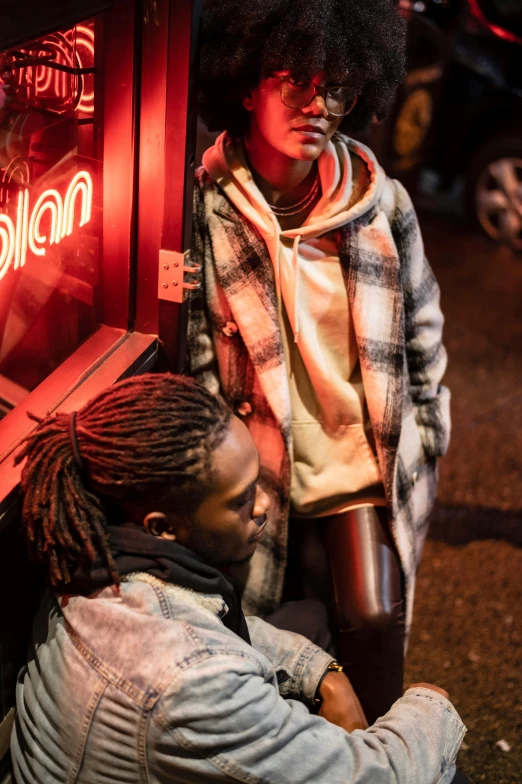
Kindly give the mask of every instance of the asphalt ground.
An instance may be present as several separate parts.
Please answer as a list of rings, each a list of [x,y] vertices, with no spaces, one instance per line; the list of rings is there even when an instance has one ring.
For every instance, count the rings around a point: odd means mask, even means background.
[[[447,456],[441,461],[438,499],[419,572],[413,627],[406,668],[407,682],[430,681],[446,687],[469,730],[458,759],[459,768],[475,783],[500,784],[522,784],[522,307],[522,256],[498,247],[469,227],[459,215],[441,215],[422,209],[419,213],[427,254],[441,286],[449,366],[444,381],[452,391],[453,440]]]

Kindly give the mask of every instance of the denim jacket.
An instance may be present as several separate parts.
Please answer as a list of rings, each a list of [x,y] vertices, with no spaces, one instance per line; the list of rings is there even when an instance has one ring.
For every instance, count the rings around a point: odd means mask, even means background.
[[[220,620],[226,610],[222,597],[201,595],[143,574],[131,575],[120,589],[107,588],[90,597],[47,595],[34,623],[34,639],[27,666],[20,672],[17,690],[17,712],[11,745],[16,784],[200,784],[222,782],[260,784],[447,784],[455,774],[454,758],[466,729],[450,702],[432,690],[410,689],[369,730],[349,733],[307,710],[331,657],[299,635],[278,630],[258,618],[248,618],[252,647],[226,628]]]

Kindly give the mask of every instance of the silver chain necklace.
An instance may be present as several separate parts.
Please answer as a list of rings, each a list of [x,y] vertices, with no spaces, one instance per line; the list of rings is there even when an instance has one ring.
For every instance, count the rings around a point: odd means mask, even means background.
[[[275,205],[269,204],[269,206],[274,215],[278,217],[289,217],[305,210],[314,200],[318,194],[320,182],[319,181],[319,174],[317,173],[310,190],[300,201],[286,207],[279,207]]]

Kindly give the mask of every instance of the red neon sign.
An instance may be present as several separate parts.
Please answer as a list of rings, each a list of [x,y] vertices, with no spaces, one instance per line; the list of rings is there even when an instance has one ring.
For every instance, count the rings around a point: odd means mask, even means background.
[[[59,113],[64,113],[71,109],[91,116],[94,112],[94,82],[95,34],[92,24],[76,25],[71,31],[54,33],[26,47],[8,51],[4,55],[0,69],[3,73],[3,78],[17,87],[12,99],[16,98],[19,103]]]
[[[30,210],[29,188],[18,191],[15,222],[7,214],[0,214],[0,281],[12,266],[15,271],[25,265],[28,249],[37,256],[46,256],[46,246],[59,244],[63,238],[73,233],[76,202],[79,194],[82,196],[80,218],[78,226],[82,227],[91,220],[92,212],[93,185],[91,175],[86,171],[80,171],[72,179],[63,198],[57,190],[53,189],[44,190]],[[41,222],[45,213],[49,212],[50,224],[48,235],[42,235]]]

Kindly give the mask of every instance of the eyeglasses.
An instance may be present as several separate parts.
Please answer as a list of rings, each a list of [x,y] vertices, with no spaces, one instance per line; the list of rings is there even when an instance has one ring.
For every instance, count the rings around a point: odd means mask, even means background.
[[[297,80],[290,76],[282,76],[280,80],[280,96],[284,105],[290,108],[297,109],[303,108],[310,104],[318,94],[322,97],[328,114],[335,117],[345,116],[351,113],[357,103],[358,95],[354,95],[352,90],[343,86],[322,87],[309,80]]]

